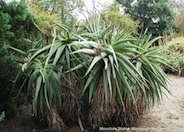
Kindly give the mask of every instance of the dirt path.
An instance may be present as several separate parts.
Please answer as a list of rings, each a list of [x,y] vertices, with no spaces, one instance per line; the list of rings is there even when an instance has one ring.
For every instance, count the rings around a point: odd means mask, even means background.
[[[164,97],[162,104],[144,112],[144,113],[137,122],[136,127],[141,128],[153,128],[153,130],[157,129],[158,130],[153,132],[157,132],[159,131],[164,132],[184,132],[184,77],[177,77],[173,75],[168,75],[168,76],[170,80],[170,84],[169,88],[171,91],[173,95],[166,94],[168,95],[168,99],[167,97]]]

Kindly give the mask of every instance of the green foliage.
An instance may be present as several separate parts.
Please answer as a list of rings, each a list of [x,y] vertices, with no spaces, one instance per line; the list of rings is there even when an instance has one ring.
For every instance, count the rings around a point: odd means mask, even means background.
[[[50,14],[46,12],[45,12],[42,10],[41,9],[39,6],[40,5],[36,2],[31,4],[30,4],[28,8],[28,9],[32,14],[36,14],[34,15],[41,20],[42,25],[44,29],[49,30],[53,23],[53,22],[60,23],[60,20],[61,18],[59,14]]]
[[[184,10],[182,11],[181,12],[181,13],[176,15],[175,20],[175,25],[177,29],[178,32],[184,35],[184,23],[183,25],[184,21]]]
[[[84,1],[82,0],[59,0],[55,1],[39,0],[30,0],[32,1],[26,0],[20,0],[26,2],[29,4],[34,4],[34,5],[38,4],[38,6],[41,10],[50,14],[58,14],[62,13],[63,10],[65,14],[66,13],[65,15],[71,14],[68,12],[73,12],[74,10],[78,8],[82,8],[84,5]]]
[[[130,16],[127,14],[122,14],[119,10],[120,6],[119,5],[115,3],[116,4],[113,4],[109,7],[103,12],[102,13],[102,17],[103,21],[105,21],[110,24],[112,24],[116,27],[118,27],[123,28],[124,32],[129,33],[137,33],[138,23],[137,21],[132,20]]]
[[[184,1],[169,0],[169,4],[170,6],[173,10],[175,14],[175,16],[174,21],[175,19],[174,24],[175,28],[175,32],[178,33],[177,36],[180,35],[178,36],[183,35],[184,35],[184,23],[183,25],[184,21],[184,14],[183,16],[184,12]]]
[[[53,22],[56,23],[68,24],[68,22],[71,22],[71,19],[76,19],[77,14],[76,11],[76,10],[80,10],[84,5],[84,1],[82,0],[60,0],[54,1],[36,0],[30,0],[32,1],[26,0],[21,0],[23,1],[27,3],[28,3],[29,7],[29,11],[34,14],[40,19],[41,19],[42,24],[44,29],[49,30],[50,28],[53,24]]]
[[[166,0],[152,0],[154,1],[146,0],[137,0],[136,2],[133,0],[117,0],[124,8],[126,13],[130,14],[131,17],[135,20],[141,21],[140,22],[140,31],[145,31],[146,28],[148,28],[148,34],[153,34],[153,36],[158,36],[163,35],[164,32],[166,32],[173,27],[174,17],[173,18],[173,13],[171,9],[168,5],[168,1]]]
[[[183,69],[183,62],[184,46],[184,39],[183,37],[179,37],[177,38],[174,39],[174,38],[169,42],[167,44],[163,49],[163,53],[167,55],[166,56],[170,66],[171,66],[175,69],[171,69],[170,67],[167,67],[167,69],[173,72],[175,72],[176,69],[178,71]]]
[[[9,29],[9,33],[10,31],[12,35],[8,39],[10,45],[12,46],[26,50],[27,50],[32,47],[24,39],[24,38],[29,39],[35,40],[34,39],[36,35],[38,35],[36,30],[35,29],[34,25],[32,24],[31,19],[37,21],[37,19],[35,19],[33,15],[28,12],[26,4],[21,2],[19,3],[15,1],[11,2],[2,7],[2,12],[8,14],[10,18],[8,24],[12,27]]]
[[[5,116],[5,112],[3,111],[0,116],[0,122],[2,122],[4,120]]]
[[[178,60],[178,66],[180,70],[183,70],[184,68],[184,55],[183,55],[179,57]]]
[[[31,22],[31,19],[35,19],[34,18],[27,10],[25,3],[19,3],[14,1],[9,3],[4,3],[6,2],[1,1],[0,6],[0,35],[0,68],[1,66],[0,73],[0,91],[1,95],[0,100],[1,105],[0,110],[6,107],[7,107],[6,111],[10,111],[8,109],[12,102],[11,102],[9,94],[10,94],[11,88],[12,87],[14,78],[19,70],[20,70],[20,67],[15,60],[19,57],[22,57],[9,50],[9,46],[13,46],[25,50],[25,51],[32,47],[32,45],[28,45],[30,44],[24,40],[26,39],[30,39],[34,40],[36,38],[35,35],[38,35],[37,34],[34,27]],[[7,112],[7,115],[12,114]]]
[[[0,52],[1,50],[0,55],[1,56],[6,53],[7,49],[7,41],[4,40],[6,39],[13,36],[12,32],[9,31],[11,27],[11,25],[7,23],[10,21],[10,16],[6,13],[0,12],[0,16],[1,18],[0,22],[1,20],[0,25],[2,27],[0,31],[0,43],[1,47]]]

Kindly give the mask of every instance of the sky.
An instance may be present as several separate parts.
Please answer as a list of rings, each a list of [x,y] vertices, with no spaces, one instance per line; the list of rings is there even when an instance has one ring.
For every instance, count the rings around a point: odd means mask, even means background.
[[[86,7],[87,8],[83,8],[88,11],[92,11],[93,7],[93,2],[95,5],[95,6],[98,10],[102,10],[103,9],[108,5],[113,3],[113,0],[84,0]],[[87,14],[88,13],[84,12],[81,14],[80,12],[76,14],[78,14],[78,19],[80,20],[85,19],[84,15],[87,16]]]
[[[86,6],[87,6],[88,10],[92,10],[93,7],[93,2],[95,2],[95,4],[99,5],[97,7],[100,6],[99,8],[103,8],[103,5],[105,5],[105,4],[110,4],[113,3],[113,0],[84,0]],[[100,6],[101,5],[101,6]]]

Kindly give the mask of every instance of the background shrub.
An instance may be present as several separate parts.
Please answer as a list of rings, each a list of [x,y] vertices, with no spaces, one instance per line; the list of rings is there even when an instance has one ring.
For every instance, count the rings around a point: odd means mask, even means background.
[[[13,84],[13,81],[17,73],[20,69],[20,65],[16,63],[15,59],[19,58],[23,57],[21,56],[16,54],[7,47],[12,46],[13,46],[17,48],[20,48],[26,51],[32,47],[33,46],[24,39],[29,39],[33,40],[38,37],[35,28],[31,22],[31,19],[35,19],[27,10],[25,3],[20,2],[20,3],[13,1],[15,2],[6,3],[2,1],[1,0],[0,7],[0,37],[0,68],[0,94],[1,92],[0,101],[0,111],[5,111],[7,115],[7,117],[11,117],[13,115],[14,111],[14,104],[11,103],[10,94],[11,89]]]
[[[178,38],[174,38],[164,46],[163,51],[163,52],[166,56],[169,64],[171,67],[167,67],[168,70],[172,72],[178,72],[180,70],[184,69],[183,67],[183,63],[184,63],[182,60],[184,52],[184,37],[176,37]]]

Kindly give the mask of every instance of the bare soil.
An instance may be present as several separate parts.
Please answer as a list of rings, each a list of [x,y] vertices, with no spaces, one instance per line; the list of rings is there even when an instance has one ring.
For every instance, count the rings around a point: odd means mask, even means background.
[[[172,95],[167,93],[167,97],[165,96],[164,95],[163,102],[159,105],[157,105],[144,112],[143,114],[137,122],[136,127],[141,128],[152,128],[157,132],[156,130],[160,131],[169,132],[184,132],[184,77],[180,77],[172,75],[168,75],[170,82],[169,88],[172,94]]]
[[[135,124],[135,131],[128,131],[131,132],[180,132],[184,132],[184,77],[180,77],[173,75],[168,75],[170,82],[169,88],[172,94],[167,93],[167,97],[165,96],[164,95],[163,101],[160,105],[156,105],[152,108],[149,109],[144,112],[142,116],[138,119],[137,124]],[[46,131],[43,126],[42,123],[37,121],[30,116],[28,116],[21,119],[20,118],[16,118],[0,122],[0,132],[42,132]],[[67,129],[66,132],[80,132],[80,130],[78,126],[74,126]],[[111,132],[111,130],[110,130],[106,132]]]

